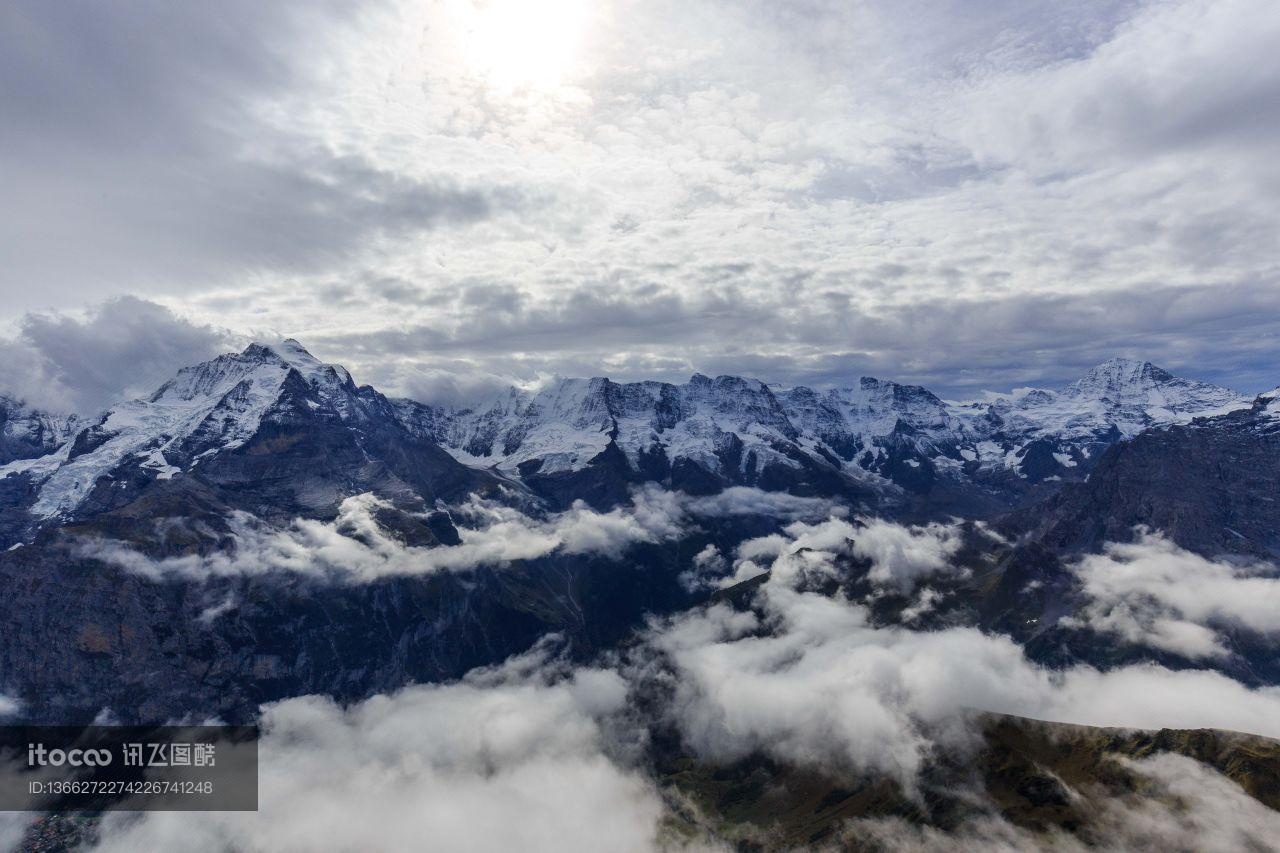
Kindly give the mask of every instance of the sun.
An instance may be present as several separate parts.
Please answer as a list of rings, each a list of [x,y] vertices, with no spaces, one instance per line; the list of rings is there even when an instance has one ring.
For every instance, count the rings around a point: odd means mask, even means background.
[[[507,90],[530,89],[548,91],[563,85],[572,75],[580,61],[590,3],[580,0],[478,0],[468,4],[460,38],[463,57],[471,70],[495,88]]]

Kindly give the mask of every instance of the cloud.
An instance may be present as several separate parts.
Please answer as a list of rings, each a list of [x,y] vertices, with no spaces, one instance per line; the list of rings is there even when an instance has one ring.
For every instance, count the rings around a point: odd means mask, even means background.
[[[367,582],[388,576],[471,570],[556,555],[595,555],[617,560],[634,544],[672,542],[695,530],[699,521],[746,513],[757,514],[775,508],[783,518],[833,511],[831,501],[774,495],[743,486],[713,498],[695,497],[649,485],[633,490],[630,503],[602,513],[577,500],[567,511],[539,517],[504,504],[476,497],[448,509],[461,540],[457,544],[428,547],[407,545],[378,521],[378,513],[394,509],[391,503],[368,492],[343,499],[333,520],[299,518],[284,527],[273,525],[239,510],[226,519],[235,543],[229,550],[154,559],[124,542],[98,537],[83,537],[76,543],[80,556],[101,560],[153,578],[172,575],[194,578],[282,571],[352,582]]]
[[[1258,108],[1260,104],[1275,104],[1280,88],[1280,65],[1267,48],[1280,33],[1280,16],[1271,5],[1247,0],[1155,3],[1119,26],[1111,38],[1084,57],[1038,68],[1012,77],[991,75],[956,107],[977,112],[975,148],[1007,158],[1042,163],[1049,169],[1072,168],[1088,157],[1121,160],[1156,157],[1190,149],[1220,149],[1225,145],[1236,155],[1257,156],[1276,126],[1276,111]],[[1229,55],[1252,57],[1254,63],[1225,62]],[[1015,100],[1025,108],[1013,109]]]
[[[933,523],[924,526],[908,527],[876,518],[867,520],[856,536],[851,550],[854,555],[871,560],[873,566],[867,576],[873,583],[883,586],[892,585],[907,589],[918,579],[949,568],[949,558],[955,554],[961,544],[958,526]]]
[[[941,572],[962,573],[949,562],[961,545],[959,525],[930,524],[921,526],[907,526],[877,518],[861,518],[851,522],[843,517],[848,511],[839,508],[824,520],[811,522],[797,520],[786,526],[781,533],[746,540],[738,544],[734,577],[722,581],[723,585],[747,579],[763,571],[761,560],[772,560],[768,567],[788,584],[807,572],[835,573],[834,560],[838,554],[867,560],[870,564],[866,577],[876,587],[909,591],[918,580]]]
[[[1274,565],[1244,565],[1210,560],[1180,548],[1158,533],[1144,532],[1135,543],[1106,545],[1102,553],[1085,556],[1073,568],[1091,601],[1076,614],[1063,620],[1062,624],[1115,635],[1128,642],[1148,646],[1195,659],[1224,657],[1230,653],[1216,629],[1234,627],[1264,635],[1280,633],[1280,577]]]
[[[663,807],[651,781],[635,768],[645,740],[624,710],[634,692],[661,683],[657,721],[673,724],[685,747],[707,761],[730,761],[754,754],[842,775],[886,775],[913,792],[922,769],[942,752],[961,757],[981,746],[975,714],[987,711],[1068,723],[1129,728],[1218,728],[1280,737],[1280,687],[1249,688],[1216,672],[1137,665],[1102,671],[1085,665],[1056,670],[1036,665],[1012,639],[962,626],[927,632],[873,624],[868,609],[844,598],[805,591],[812,573],[832,572],[865,531],[842,517],[815,523],[792,522],[781,535],[748,541],[741,549],[772,571],[749,612],[719,604],[651,622],[626,660],[576,668],[551,656],[551,642],[498,667],[475,671],[457,684],[414,687],[343,709],[317,696],[288,700],[266,708],[261,815],[111,817],[103,826],[106,849],[154,848],[180,833],[198,848],[345,846],[347,837],[397,846],[413,833],[430,830],[445,848],[488,849],[520,830],[532,848],[597,846],[601,815],[622,820],[621,834],[607,836],[622,849],[653,849]],[[1226,849],[1269,834],[1278,818],[1230,782],[1189,760],[1158,756],[1132,765],[1154,788],[1102,808],[1096,820],[1119,850],[1144,838],[1193,838],[1198,849]],[[482,532],[500,526],[508,544],[537,533],[537,548],[605,549],[639,535],[679,535],[682,503],[639,493],[634,514],[601,522],[587,509],[535,522],[481,501],[466,508]],[[948,839],[965,849],[1026,848],[1035,837],[996,818],[982,818],[947,834],[890,821],[858,822],[849,831],[909,849],[942,849]],[[867,552],[890,581],[924,578],[950,546],[945,528],[876,529]],[[376,551],[369,519],[378,504],[365,497],[349,502],[334,529]],[[693,570],[723,571],[723,555],[713,548],[700,552]],[[350,545],[330,546],[321,542],[315,551],[336,547],[315,564],[349,561]],[[1150,558],[1151,543],[1140,543],[1130,562]]]
[[[1065,381],[1111,354],[1134,355],[1250,391],[1275,386],[1277,291],[1267,240],[1276,229],[1276,169],[1267,144],[1280,78],[1270,46],[1279,21],[1268,0],[1092,0],[1064,9],[1045,0],[927,7],[922,3],[601,3],[584,12],[563,86],[514,90],[489,79],[470,48],[492,22],[463,0],[307,8],[236,3],[224,14],[140,4],[110,15],[80,7],[6,9],[0,103],[8,116],[2,154],[12,173],[4,271],[11,312],[52,303],[69,309],[104,293],[136,292],[233,328],[294,335],[393,392],[453,398],[504,380],[551,374],[684,379],[691,371],[749,373],[776,381],[832,384],[864,373],[929,385],[947,394]]]
[[[1246,849],[1266,849],[1280,831],[1280,814],[1251,797],[1236,783],[1206,766],[1184,756],[1165,753],[1138,760],[1122,760],[1126,765],[1151,781],[1163,796],[1132,798],[1114,802],[1105,810],[1102,822],[1105,831],[1117,849],[1134,849],[1143,845],[1155,845],[1167,849],[1179,846],[1197,850],[1228,851]]]
[[[472,570],[481,566],[497,566],[558,554],[596,554],[616,559],[634,543],[667,541],[683,534],[686,518],[679,494],[644,488],[634,493],[632,505],[600,513],[578,501],[567,511],[539,519],[510,507],[475,497],[452,510],[460,540],[459,544],[424,547],[407,545],[380,524],[376,513],[392,509],[392,504],[369,493],[345,498],[332,521],[299,518],[284,528],[274,527],[248,514],[237,511],[227,520],[235,539],[230,551],[154,559],[120,541],[97,538],[81,539],[77,548],[82,556],[108,562],[137,573],[156,577],[174,575],[198,578],[283,571],[353,582],[367,582],[388,576]]]
[[[840,519],[815,526],[791,525],[787,536],[751,541],[741,549],[752,556],[738,565],[739,580],[768,568],[772,573],[756,598],[756,610],[741,612],[722,604],[654,624],[645,639],[672,670],[673,699],[667,712],[689,746],[703,757],[724,761],[762,752],[779,760],[843,772],[889,774],[910,790],[921,768],[940,749],[961,754],[975,743],[970,714],[986,711],[1078,724],[1140,728],[1217,728],[1280,736],[1280,687],[1249,688],[1217,672],[1136,665],[1105,671],[1082,665],[1055,671],[1030,662],[1014,640],[964,626],[924,632],[895,626],[876,627],[864,605],[804,590],[812,573],[833,572],[837,556],[860,534]],[[884,568],[904,565],[899,547],[878,550]],[[907,577],[932,560],[906,560]],[[903,530],[882,537],[896,547],[910,531]],[[923,550],[931,556],[939,546],[935,543]]]
[[[302,132],[302,115],[288,115],[285,98],[325,98],[334,55],[365,36],[388,14],[385,7],[357,16],[346,4],[284,2],[267,7],[238,0],[214,10],[176,9],[144,0],[107,12],[89,3],[9,6],[3,14],[4,49],[0,53],[0,106],[12,119],[0,134],[0,159],[12,177],[3,223],[6,290],[17,307],[36,308],[143,288],[147,294],[173,294],[233,283],[262,270],[310,271],[332,265],[371,242],[455,224],[471,223],[525,203],[526,195],[500,186],[464,187],[446,171],[415,174],[386,169],[375,154],[351,151],[336,139]]]
[[[772,492],[750,487],[732,486],[716,494],[692,499],[688,505],[692,513],[713,517],[726,517],[744,515],[761,515],[780,520],[811,519],[846,514],[848,509],[828,499],[793,496],[784,492]]]
[[[625,766],[625,744],[613,744],[608,721],[625,711],[626,686],[615,672],[583,668],[571,672],[545,659],[541,650],[495,669],[477,671],[455,684],[411,687],[343,708],[328,698],[307,695],[263,707],[258,813],[118,813],[103,819],[97,851],[182,848],[197,851],[232,849],[312,850],[410,849],[428,839],[433,850],[573,850],[647,851],[655,848],[662,803],[650,781]]]
[[[692,593],[702,590],[716,587],[729,568],[729,563],[715,545],[709,544],[694,556],[691,568],[678,575],[678,581],[685,590]]]
[[[22,320],[17,337],[0,341],[7,367],[0,379],[0,389],[31,405],[56,412],[76,412],[89,416],[124,398],[148,394],[182,367],[216,356],[227,340],[227,334],[212,327],[195,323],[154,302],[126,296],[110,299],[94,306],[82,317],[53,314],[29,314]]]

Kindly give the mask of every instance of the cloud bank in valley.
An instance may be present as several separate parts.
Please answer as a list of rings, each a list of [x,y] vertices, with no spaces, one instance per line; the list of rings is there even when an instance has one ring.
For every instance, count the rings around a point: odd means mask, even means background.
[[[1140,728],[1223,728],[1280,737],[1280,687],[1251,689],[1217,672],[1138,665],[1103,671],[1083,665],[1053,671],[1032,662],[1012,639],[963,626],[928,632],[875,625],[864,605],[805,590],[814,575],[836,576],[838,556],[858,549],[856,538],[870,532],[871,575],[922,580],[921,566],[944,570],[937,561],[953,535],[941,525],[912,529],[881,521],[860,531],[841,519],[813,525],[792,524],[783,536],[747,541],[739,551],[738,578],[771,572],[760,592],[760,611],[738,611],[724,604],[677,616],[654,627],[647,638],[674,670],[671,716],[694,749],[711,759],[730,760],[760,751],[787,762],[891,774],[908,786],[937,746],[963,750],[973,737],[967,714],[986,711],[1071,723]],[[1251,604],[1235,609],[1220,596],[1219,611],[1248,616]]]
[[[1219,629],[1232,628],[1263,635],[1280,634],[1280,571],[1273,565],[1210,560],[1182,549],[1159,534],[1144,532],[1135,543],[1109,543],[1101,553],[1085,556],[1074,568],[1090,601],[1078,614],[1064,619],[1064,624],[1112,635],[1126,641],[1196,659],[1222,658],[1230,654]]]
[[[260,805],[258,813],[160,813],[110,816],[104,821],[99,851],[267,849],[284,851],[430,848],[450,851],[573,850],[646,851],[656,849],[662,804],[652,783],[609,753],[626,750],[626,743],[610,744],[606,722],[626,710],[626,685],[616,673],[589,668],[568,672],[536,651],[501,667],[475,672],[455,684],[413,687],[343,708],[325,697],[298,697],[264,707],[260,751]]]
[[[655,487],[635,489],[631,503],[602,513],[578,500],[568,511],[537,517],[500,503],[475,497],[450,511],[458,529],[459,543],[430,546],[408,546],[376,519],[379,511],[392,510],[391,503],[367,493],[344,499],[333,521],[299,518],[286,527],[272,526],[244,512],[236,512],[227,520],[233,536],[230,548],[212,553],[153,558],[120,541],[84,537],[76,547],[80,556],[100,560],[152,577],[179,576],[191,578],[285,572],[363,583],[387,576],[428,574],[444,571],[468,571],[483,566],[499,566],[553,555],[595,555],[617,560],[633,544],[669,542],[687,534],[699,519],[749,514],[819,517],[833,510],[833,502],[737,487],[712,497],[693,497]]]
[[[660,686],[667,699],[654,711],[696,757],[719,763],[755,754],[840,775],[885,774],[913,792],[921,770],[940,750],[962,753],[977,746],[976,712],[994,712],[1079,724],[1144,728],[1222,728],[1280,737],[1280,688],[1249,688],[1213,671],[1142,665],[1104,671],[1083,665],[1055,671],[1032,663],[1012,639],[961,626],[929,631],[874,625],[864,604],[806,590],[815,576],[839,574],[839,562],[859,549],[888,587],[922,589],[936,573],[947,572],[955,531],[945,526],[896,527],[885,521],[859,528],[843,517],[791,522],[782,535],[746,541],[733,560],[771,571],[751,611],[719,604],[651,622],[627,656],[574,666],[553,654],[553,643],[450,684],[414,687],[342,708],[319,696],[292,699],[266,707],[260,814],[112,816],[104,826],[102,850],[138,849],[181,837],[196,851],[234,846],[302,849],[332,840],[396,845],[429,832],[444,849],[498,849],[513,843],[513,826],[527,849],[664,849],[665,794],[644,767],[644,717],[631,710],[633,692]],[[1271,836],[1279,818],[1215,771],[1187,759],[1164,754],[1132,765],[1165,799],[1127,798],[1108,805],[1098,824],[1119,850],[1140,839],[1192,839],[1203,849],[1227,849]],[[949,835],[888,820],[856,822],[845,828],[850,836],[922,849],[1023,847],[1038,838],[993,816],[968,822]],[[600,519],[567,514],[540,531],[542,546],[597,548],[632,538],[598,534]],[[675,513],[641,501],[636,520],[609,519],[606,530],[662,532]],[[1154,560],[1156,550],[1187,559],[1157,540],[1097,557],[1101,560]],[[735,571],[724,553],[699,556],[721,573]],[[1249,614],[1220,595],[1214,613]]]

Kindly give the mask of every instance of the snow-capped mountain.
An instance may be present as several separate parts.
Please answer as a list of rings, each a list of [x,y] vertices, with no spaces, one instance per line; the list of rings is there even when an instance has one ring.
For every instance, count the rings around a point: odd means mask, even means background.
[[[1052,435],[1077,439],[1108,432],[1113,427],[1124,437],[1132,437],[1148,427],[1187,422],[1196,417],[1210,416],[1248,405],[1249,397],[1219,386],[1177,377],[1149,363],[1112,358],[1096,367],[1083,377],[1059,392],[1026,388],[1009,395],[992,395],[988,401],[970,406],[985,407],[1000,418],[1005,427],[1040,436]]]
[[[370,388],[358,389],[343,367],[321,363],[294,340],[254,345],[181,370],[147,398],[122,402],[42,456],[14,460],[0,468],[0,484],[19,481],[28,485],[29,500],[23,508],[35,520],[72,518],[85,506],[116,505],[148,484],[199,470],[205,481],[240,488],[284,490],[291,493],[282,510],[297,504],[331,505],[357,484],[375,482],[422,494],[427,483],[438,474],[457,476],[463,469],[450,456],[406,433],[395,419],[387,399]],[[425,453],[429,466],[416,457]]]
[[[513,389],[474,408],[448,409],[401,400],[395,402],[403,417],[468,463],[546,474],[578,470],[615,443],[636,470],[643,468],[648,455],[662,449],[669,459],[686,459],[716,471],[723,470],[730,455],[742,471],[757,471],[781,459],[800,436],[778,399],[761,381],[725,376],[714,379],[697,374],[683,386],[658,382],[617,383],[605,378],[559,380],[534,394]]]
[[[566,474],[600,463],[615,448],[636,476],[674,480],[672,473],[694,469],[716,482],[755,484],[784,477],[783,472],[821,472],[855,483],[889,485],[917,492],[929,490],[940,479],[988,483],[1011,478],[1028,483],[1081,477],[1104,447],[1150,427],[1172,424],[1248,406],[1251,399],[1225,388],[1177,377],[1149,363],[1112,359],[1062,390],[1026,389],[968,402],[946,402],[924,388],[864,377],[852,386],[823,392],[802,386],[775,390],[758,381],[725,375],[714,379],[698,375],[683,385],[655,382],[617,383],[604,378],[561,380],[538,392],[510,391],[470,408],[443,408],[400,399],[394,405],[409,428],[440,444],[468,465],[494,466],[515,476]]]

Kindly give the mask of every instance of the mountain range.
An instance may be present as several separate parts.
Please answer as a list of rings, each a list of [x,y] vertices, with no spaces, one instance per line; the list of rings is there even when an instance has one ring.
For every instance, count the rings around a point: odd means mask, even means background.
[[[843,498],[885,514],[919,518],[991,515],[1030,503],[1088,475],[1105,449],[1145,430],[1251,408],[1254,399],[1225,388],[1175,376],[1149,363],[1112,358],[1061,390],[1025,389],[966,402],[948,402],[922,387],[863,377],[846,387],[822,391],[804,387],[777,388],[752,378],[695,375],[686,383],[620,383],[604,378],[557,380],[534,392],[514,388],[467,407],[388,397],[369,386],[357,386],[344,368],[319,362],[295,340],[252,344],[244,350],[180,369],[148,398],[121,402],[95,419],[54,416],[0,398],[0,538],[6,548],[50,521],[66,521],[125,504],[153,483],[191,474],[234,493],[264,514],[331,514],[345,496],[367,490],[410,503],[455,498],[469,490],[507,486],[560,509],[579,499],[602,509],[624,501],[635,483],[650,482],[691,494],[711,494],[734,485]]]

